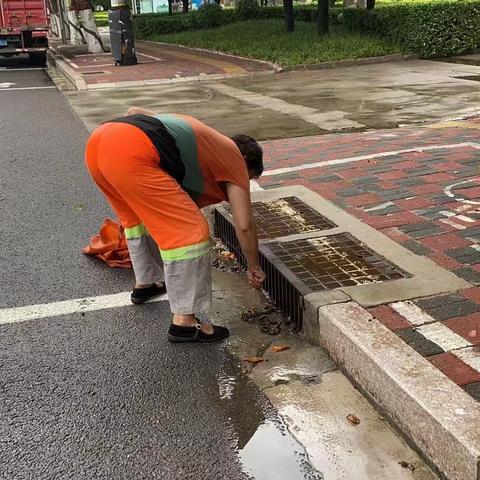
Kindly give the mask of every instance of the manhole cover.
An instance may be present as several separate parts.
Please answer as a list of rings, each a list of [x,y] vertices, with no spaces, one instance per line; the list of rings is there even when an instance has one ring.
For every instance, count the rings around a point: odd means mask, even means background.
[[[257,231],[259,239],[265,239],[288,236],[289,235],[323,231],[336,227],[336,225],[309,206],[297,198],[292,196],[272,201],[256,202],[252,204],[253,211],[256,221]]]
[[[409,277],[408,274],[364,246],[357,240],[348,234],[338,234],[336,235],[286,242],[277,242],[269,244],[267,248],[302,282],[312,291],[327,290],[348,286],[361,285]]]

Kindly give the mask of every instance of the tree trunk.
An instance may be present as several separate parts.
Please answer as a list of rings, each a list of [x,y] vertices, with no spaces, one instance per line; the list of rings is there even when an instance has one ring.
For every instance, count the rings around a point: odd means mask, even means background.
[[[330,0],[318,0],[317,24],[317,30],[319,35],[329,35],[329,6]]]
[[[284,14],[286,30],[289,32],[293,32],[294,30],[294,17],[293,0],[284,0]]]
[[[81,22],[83,35],[88,48],[89,53],[97,54],[105,52],[101,38],[98,31],[93,13],[91,9],[87,9],[85,10],[81,10],[78,14]]]
[[[172,15],[173,13],[173,0],[168,0],[168,11],[169,15]]]
[[[183,8],[183,13],[188,13],[189,9],[189,0],[182,0]]]
[[[73,10],[68,10],[68,18],[70,33],[70,43],[73,45],[84,45],[84,40],[81,31],[81,26],[78,19],[77,12]]]

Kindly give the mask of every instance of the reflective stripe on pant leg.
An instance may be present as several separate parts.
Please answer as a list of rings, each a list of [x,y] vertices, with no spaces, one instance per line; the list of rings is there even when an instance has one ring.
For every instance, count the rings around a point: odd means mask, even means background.
[[[129,228],[125,228],[125,234],[135,276],[137,283],[145,285],[164,282],[163,264],[158,247],[153,239],[148,233],[143,224],[139,224]]]
[[[206,241],[199,244],[167,250],[161,250],[161,254],[164,264],[165,278],[171,309],[174,314],[195,314],[205,310],[211,306],[212,288],[210,242]]]

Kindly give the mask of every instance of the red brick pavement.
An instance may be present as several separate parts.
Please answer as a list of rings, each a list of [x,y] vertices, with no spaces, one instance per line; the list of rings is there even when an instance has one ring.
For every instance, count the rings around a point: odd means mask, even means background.
[[[415,128],[297,138],[263,143],[266,159],[266,175],[258,181],[264,189],[287,185],[303,185],[321,195],[417,254],[426,256],[438,264],[470,282],[473,286],[455,295],[440,296],[428,301],[436,308],[429,308],[430,303],[414,302],[436,321],[468,341],[472,345],[480,345],[480,255],[477,249],[480,242],[480,150],[470,144],[480,144],[479,118],[446,125],[441,128]],[[476,370],[448,351],[419,334],[408,320],[387,305],[369,309],[374,316],[402,338],[475,398],[480,401],[480,368]],[[294,169],[302,165],[365,156],[373,157],[341,164],[317,165],[312,168]],[[381,156],[375,155],[433,146],[429,151],[414,151]],[[272,176],[268,173],[281,168],[288,169]]]
[[[199,77],[207,75],[239,75],[251,73],[274,71],[272,67],[262,62],[233,57],[226,55],[151,42],[137,41],[136,45],[138,65],[115,67],[111,54],[76,54],[70,49],[59,49],[74,72],[82,77],[88,85],[109,84],[123,82],[143,82],[147,81],[177,79],[188,77]]]

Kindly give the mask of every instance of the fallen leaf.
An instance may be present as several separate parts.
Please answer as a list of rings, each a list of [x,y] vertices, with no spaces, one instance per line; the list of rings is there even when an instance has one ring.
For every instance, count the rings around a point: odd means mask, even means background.
[[[354,415],[352,414],[350,414],[346,417],[349,422],[350,422],[354,425],[356,425],[360,424],[360,419]]]
[[[256,365],[256,364],[264,361],[264,359],[260,357],[256,356],[251,356],[253,357],[248,357],[244,358],[244,362],[245,361],[252,364],[252,365]]]
[[[271,349],[272,352],[275,353],[283,351],[290,349],[290,346],[288,345],[273,345]]]
[[[413,472],[415,471],[415,467],[410,463],[404,461],[400,461],[399,464],[402,468],[408,469]]]
[[[477,337],[477,330],[471,330],[468,334],[468,336],[472,338]]]
[[[236,256],[232,253],[227,251],[223,251],[222,253],[221,251],[221,256],[226,259],[231,260],[233,260],[235,257]]]

